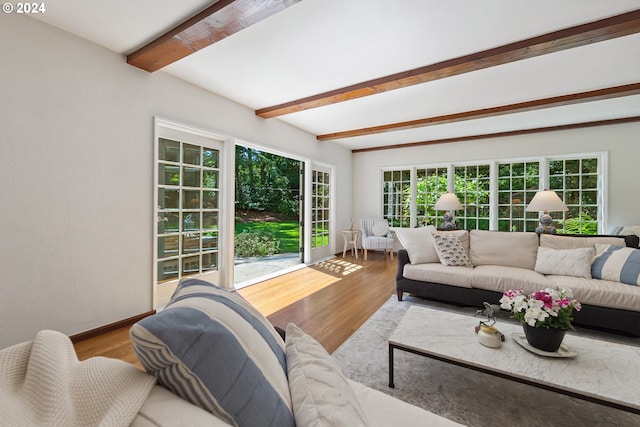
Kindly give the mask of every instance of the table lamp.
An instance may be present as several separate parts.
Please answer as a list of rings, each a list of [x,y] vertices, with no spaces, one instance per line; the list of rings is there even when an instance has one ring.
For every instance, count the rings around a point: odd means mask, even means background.
[[[525,210],[528,212],[543,212],[539,219],[539,225],[535,231],[539,234],[556,234],[556,229],[552,224],[553,221],[548,212],[553,211],[568,211],[568,209],[554,190],[544,190],[536,193],[530,203]]]
[[[436,210],[444,210],[446,211],[443,217],[444,221],[441,228],[446,230],[450,230],[455,228],[454,217],[453,211],[463,209],[463,207],[457,197],[454,193],[443,193],[439,198],[434,206]]]

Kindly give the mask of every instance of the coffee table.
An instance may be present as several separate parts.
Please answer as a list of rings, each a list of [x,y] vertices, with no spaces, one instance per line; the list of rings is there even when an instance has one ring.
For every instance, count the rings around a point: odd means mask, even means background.
[[[474,330],[481,318],[442,310],[411,306],[389,339],[389,387],[394,387],[394,350],[401,350],[546,389],[631,412],[640,415],[640,347],[597,339],[582,337],[574,333],[568,333],[562,343],[579,353],[576,357],[566,358],[540,356],[529,351],[516,342],[511,335],[524,333],[521,325],[503,321],[494,325],[507,337],[500,348],[489,348],[480,344]]]

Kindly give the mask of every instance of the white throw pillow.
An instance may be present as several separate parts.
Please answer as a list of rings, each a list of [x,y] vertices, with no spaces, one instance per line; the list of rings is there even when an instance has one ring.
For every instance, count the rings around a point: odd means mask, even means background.
[[[440,261],[435,249],[432,234],[438,230],[432,225],[416,228],[399,228],[394,231],[400,243],[407,251],[409,258],[411,264],[432,263],[439,263]]]
[[[434,242],[434,246],[440,261],[443,265],[450,266],[470,266],[471,263],[460,240],[457,236],[447,233],[433,233]]]
[[[548,274],[569,276],[591,278],[591,262],[595,254],[595,248],[555,249],[540,246],[538,249],[535,267],[535,271],[542,274]]]
[[[296,427],[355,427],[369,425],[366,416],[358,401],[356,394],[340,371],[335,361],[319,343],[291,322],[286,328],[286,355],[289,384]]]
[[[372,231],[375,236],[380,237],[384,237],[388,235],[389,229],[388,223],[383,221],[382,221],[375,223],[372,228]]]

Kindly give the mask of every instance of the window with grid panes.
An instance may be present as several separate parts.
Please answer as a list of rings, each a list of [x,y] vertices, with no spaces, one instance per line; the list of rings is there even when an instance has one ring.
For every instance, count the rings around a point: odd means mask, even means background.
[[[602,192],[604,185],[601,171],[604,154],[590,154],[583,157],[579,155],[560,159],[535,158],[517,161],[494,161],[489,164],[472,166],[452,165],[388,171],[383,171],[383,213],[394,226],[409,227],[411,223],[421,226],[432,223],[437,226],[441,222],[442,212],[433,212],[432,208],[439,195],[452,185],[465,210],[455,212],[457,227],[468,229],[497,229],[503,231],[534,231],[539,222],[539,213],[525,211],[537,191],[547,188],[555,190],[568,207],[568,212],[550,212],[558,232],[570,234],[598,234],[598,224],[603,215]],[[446,176],[447,167],[453,167],[454,176]],[[411,173],[416,175],[415,183],[411,184]],[[411,194],[415,194],[415,208],[412,204]],[[436,182],[445,184],[434,190]],[[497,172],[495,177],[490,175],[493,170]],[[495,187],[497,194],[491,193]]]
[[[157,279],[160,283],[190,275],[218,270],[219,179],[219,150],[186,143],[175,140],[159,138],[158,179],[157,185],[158,199],[157,252]]]
[[[313,170],[312,175],[312,248],[322,247],[329,244],[330,220],[330,190],[329,173],[316,170]]]
[[[416,222],[417,226],[425,226],[430,224],[437,227],[442,221],[442,215],[439,215],[434,206],[440,194],[445,193],[448,187],[448,183],[447,179],[448,171],[447,167],[434,168],[418,168],[416,172]]]
[[[454,171],[454,191],[463,206],[463,210],[454,212],[454,215],[457,228],[469,230],[474,229],[489,230],[490,226],[490,165],[471,165],[467,166],[455,166]]]
[[[498,231],[535,231],[539,221],[538,213],[525,211],[526,207],[540,188],[540,161],[532,161],[528,162],[498,163]]]
[[[558,232],[569,234],[598,234],[598,216],[599,208],[598,203],[599,197],[598,176],[599,166],[597,157],[575,159],[558,159],[549,161],[549,189],[554,190],[560,197],[568,208],[568,212],[549,212],[553,219]]]
[[[390,226],[395,227],[410,227],[411,181],[411,169],[404,169],[402,170],[392,170],[384,171],[383,176],[383,218],[387,219]]]

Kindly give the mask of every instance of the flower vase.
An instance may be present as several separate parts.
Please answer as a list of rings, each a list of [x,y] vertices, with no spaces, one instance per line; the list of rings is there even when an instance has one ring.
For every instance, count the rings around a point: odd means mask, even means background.
[[[524,332],[528,343],[532,346],[540,350],[548,352],[556,352],[562,343],[566,330],[555,328],[534,327],[530,326],[527,323],[523,323]]]

